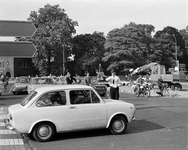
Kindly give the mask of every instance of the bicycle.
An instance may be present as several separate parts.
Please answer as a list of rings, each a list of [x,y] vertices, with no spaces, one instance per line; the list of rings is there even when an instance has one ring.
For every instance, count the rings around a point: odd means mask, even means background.
[[[134,92],[136,96],[137,97],[139,97],[142,93],[143,95],[143,96],[148,98],[150,95],[150,88],[148,84],[149,83],[145,83],[141,85],[138,84],[134,90]]]
[[[168,89],[168,84],[166,83],[163,84],[163,89],[162,90],[163,96],[170,96],[169,87]]]
[[[156,93],[161,96],[168,97],[166,96],[170,96],[169,87],[167,83],[163,83],[161,88],[160,89],[157,83],[154,83],[150,85],[152,91],[153,89],[154,93]]]

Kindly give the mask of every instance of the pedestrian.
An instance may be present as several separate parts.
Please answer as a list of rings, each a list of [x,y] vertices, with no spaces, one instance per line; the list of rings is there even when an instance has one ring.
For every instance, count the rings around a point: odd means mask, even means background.
[[[76,74],[76,81],[79,85],[81,82],[80,76]]]
[[[76,79],[73,77],[72,76],[68,71],[67,74],[65,77],[66,82],[67,84],[71,84],[76,83]]]
[[[121,86],[121,82],[119,77],[115,75],[117,74],[116,73],[113,69],[111,72],[111,76],[110,76],[107,78],[106,79],[107,82],[109,82],[110,88],[110,98],[112,99],[119,100],[119,86]]]
[[[84,78],[84,83],[89,86],[91,86],[91,78],[89,72],[87,72],[86,76]]]

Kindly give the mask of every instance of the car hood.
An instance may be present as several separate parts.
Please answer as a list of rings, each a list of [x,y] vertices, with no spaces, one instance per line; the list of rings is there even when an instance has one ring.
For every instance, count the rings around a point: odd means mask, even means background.
[[[105,103],[109,104],[107,103],[119,104],[123,104],[121,103],[126,104],[131,104],[132,106],[132,103],[129,103],[122,100],[118,100],[108,99],[102,99],[106,102]]]

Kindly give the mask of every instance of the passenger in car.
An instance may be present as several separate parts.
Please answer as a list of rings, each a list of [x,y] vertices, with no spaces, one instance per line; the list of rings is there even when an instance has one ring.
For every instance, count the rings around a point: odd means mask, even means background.
[[[38,106],[52,106],[52,102],[50,98],[49,98],[47,94],[41,97],[41,98],[37,103]]]
[[[63,100],[62,97],[60,93],[58,92],[57,91],[53,97],[52,95],[52,99],[55,99],[53,101],[53,105],[56,106],[61,105],[65,105],[66,104],[66,100],[65,96]]]

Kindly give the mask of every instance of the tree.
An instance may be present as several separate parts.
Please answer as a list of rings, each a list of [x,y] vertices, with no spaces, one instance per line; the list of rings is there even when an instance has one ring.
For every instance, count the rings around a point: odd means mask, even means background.
[[[103,63],[102,62],[102,58],[104,53],[104,43],[106,39],[105,38],[103,34],[104,33],[96,32],[92,33],[94,34],[87,34],[83,35],[83,34],[75,36],[72,41],[73,45],[72,49],[72,53],[74,57],[75,66],[74,71],[79,74],[83,74],[86,71],[90,72],[91,74],[95,74],[95,73],[98,68],[99,64]]]
[[[155,54],[160,53],[161,55],[159,56],[160,58],[159,62],[164,65],[166,66],[166,68],[174,67],[176,64],[176,59],[181,61],[182,62],[183,55],[185,54],[185,43],[182,38],[181,34],[179,33],[177,29],[167,26],[169,27],[166,27],[161,31],[156,32],[154,38],[156,41],[156,45],[157,45],[156,49]],[[157,59],[157,56],[156,57]]]
[[[184,29],[182,30],[179,31],[179,32],[182,37],[183,43],[184,41],[184,46],[183,55],[181,59],[180,58],[180,63],[182,63],[186,64],[186,70],[188,70],[188,58],[187,60],[188,56],[188,32]]]
[[[103,61],[106,62],[111,62],[110,67],[109,65],[108,70],[115,68],[119,70],[123,70],[126,68],[135,68],[136,66],[140,66],[150,62],[149,56],[150,50],[150,43],[152,39],[151,33],[154,31],[154,27],[151,25],[142,25],[140,24],[138,25],[134,23],[129,23],[131,24],[126,25],[119,29],[117,28],[113,30],[112,30],[108,33],[107,38],[105,45],[106,52],[104,55]]]
[[[72,36],[76,33],[75,26],[78,26],[77,22],[69,18],[64,9],[62,9],[57,5],[52,6],[48,4],[43,7],[45,8],[40,8],[37,13],[36,11],[32,11],[28,20],[34,23],[34,24],[37,29],[37,31],[33,37],[33,41],[38,51],[33,59],[36,68],[40,71],[41,75],[47,75],[52,74],[59,75],[60,73],[63,74],[65,70],[63,70],[63,62],[67,63],[68,59],[68,58],[71,54],[71,46],[72,48],[71,42]]]

